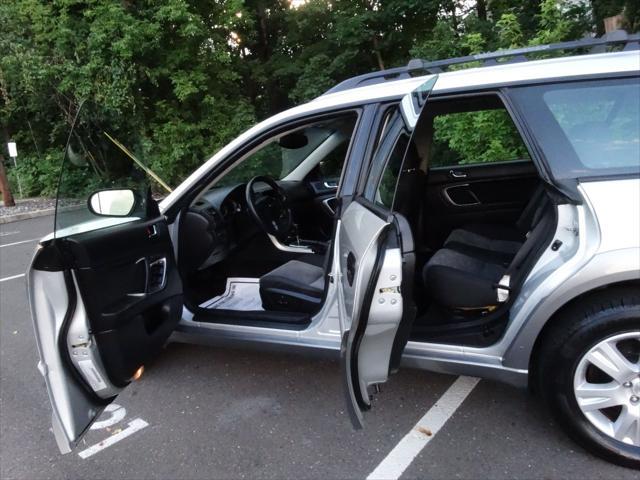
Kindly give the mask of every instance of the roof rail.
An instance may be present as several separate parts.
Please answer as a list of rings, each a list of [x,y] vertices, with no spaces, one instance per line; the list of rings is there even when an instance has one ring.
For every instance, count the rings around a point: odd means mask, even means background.
[[[619,45],[624,45],[623,50],[640,50],[640,33],[630,34],[623,30],[616,30],[597,38],[584,38],[579,40],[520,48],[458,57],[442,60],[430,61],[419,59],[412,59],[406,66],[377,71],[357,76],[343,81],[325,92],[325,95],[358,87],[382,83],[391,80],[398,80],[421,75],[441,73],[451,66],[475,62],[481,62],[481,66],[489,66],[504,63],[514,63],[528,61],[527,55],[535,53],[565,50],[589,49],[588,54],[607,52],[607,47]]]

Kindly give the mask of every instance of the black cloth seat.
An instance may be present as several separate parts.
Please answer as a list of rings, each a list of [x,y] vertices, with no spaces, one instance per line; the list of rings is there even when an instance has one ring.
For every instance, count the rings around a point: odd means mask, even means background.
[[[324,255],[309,254],[288,262],[273,270],[260,278],[260,292],[263,308],[269,310],[293,312],[314,313],[319,307],[321,303],[325,285],[325,269],[324,265],[325,259]]]
[[[520,232],[517,228],[505,225],[489,224],[471,224],[459,229],[453,230],[445,242],[444,247],[461,250],[470,249],[477,249],[502,254],[505,261],[509,261],[517,252],[520,249],[526,238],[526,233]]]
[[[513,258],[525,242],[527,235],[539,220],[548,202],[543,186],[538,186],[523,210],[515,225],[487,224],[472,224],[453,230],[445,241],[444,247],[467,252],[474,255],[474,250],[493,252],[499,255],[497,259],[508,262]]]
[[[461,243],[452,242],[436,252],[425,265],[422,272],[424,284],[432,299],[437,303],[450,309],[484,309],[495,306],[507,299],[511,291],[519,288],[535,258],[537,249],[544,247],[544,243],[553,230],[555,217],[552,205],[546,196],[540,200],[540,205],[532,222],[532,228],[524,237],[524,241],[510,257],[510,261],[505,261],[506,253]]]
[[[491,306],[497,304],[497,295],[495,287],[508,268],[502,264],[495,263],[488,258],[457,251],[452,249],[444,248],[437,251],[426,264],[423,270],[423,281],[434,300],[438,303],[447,307],[457,309],[467,309]]]

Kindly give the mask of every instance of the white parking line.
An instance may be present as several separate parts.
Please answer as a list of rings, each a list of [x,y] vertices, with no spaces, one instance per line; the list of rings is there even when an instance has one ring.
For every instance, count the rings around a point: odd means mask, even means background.
[[[8,232],[0,232],[0,237],[2,237],[17,234],[21,232],[17,231],[10,231]]]
[[[2,278],[0,278],[0,283],[3,282],[15,279],[20,278],[25,276],[24,272],[23,274],[20,274],[8,277]]]
[[[480,379],[472,377],[459,377],[440,398],[382,461],[367,478],[369,480],[388,479],[398,479],[421,451],[435,436],[475,387]]]
[[[78,453],[79,456],[83,459],[90,457],[109,447],[138,431],[148,426],[147,422],[140,418],[136,418],[129,422],[127,428],[118,432],[104,440]]]
[[[27,240],[19,241],[11,243],[0,245],[0,248],[12,246],[27,243],[34,242],[40,240],[40,238],[34,238],[36,239],[31,239]]]

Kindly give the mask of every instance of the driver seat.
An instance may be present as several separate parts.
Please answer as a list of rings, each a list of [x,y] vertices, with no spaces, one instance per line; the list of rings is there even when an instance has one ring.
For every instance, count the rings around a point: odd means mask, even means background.
[[[264,310],[309,313],[315,313],[321,305],[325,286],[325,262],[329,255],[311,254],[306,254],[296,259],[288,262],[260,277],[259,287],[262,303]]]

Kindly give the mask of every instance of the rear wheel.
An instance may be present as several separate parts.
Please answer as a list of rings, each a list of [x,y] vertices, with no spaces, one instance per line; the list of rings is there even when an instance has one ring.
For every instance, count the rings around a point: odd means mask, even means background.
[[[603,290],[567,309],[553,320],[554,324],[544,337],[539,356],[540,361],[538,378],[539,388],[556,419],[573,439],[590,451],[612,462],[632,468],[640,468],[640,291],[637,287]]]

